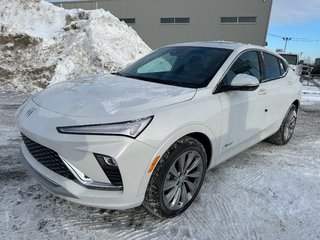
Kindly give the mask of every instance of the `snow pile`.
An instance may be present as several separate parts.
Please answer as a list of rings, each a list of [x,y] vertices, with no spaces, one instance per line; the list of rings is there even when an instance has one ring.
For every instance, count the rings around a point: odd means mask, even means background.
[[[84,75],[88,75],[116,71],[137,59],[150,52],[150,48],[144,43],[134,30],[108,12],[101,9],[88,11],[76,9],[68,10],[57,7],[47,2],[38,0],[0,0],[0,89],[13,90],[25,92],[33,92],[41,90],[50,84]]]

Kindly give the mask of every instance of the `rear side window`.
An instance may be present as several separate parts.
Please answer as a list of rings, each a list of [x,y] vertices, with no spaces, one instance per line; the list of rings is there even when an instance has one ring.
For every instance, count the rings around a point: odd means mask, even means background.
[[[268,80],[278,78],[282,76],[279,63],[278,58],[275,56],[267,53],[263,53],[264,58],[265,76],[265,80]]]

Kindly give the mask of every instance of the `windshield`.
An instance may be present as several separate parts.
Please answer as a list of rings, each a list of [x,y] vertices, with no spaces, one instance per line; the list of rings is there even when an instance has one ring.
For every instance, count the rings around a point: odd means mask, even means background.
[[[279,54],[291,65],[297,65],[298,63],[298,59],[297,55],[285,54]]]
[[[148,81],[178,86],[193,88],[198,88],[207,86],[216,73],[231,53],[233,51],[226,49],[203,47],[178,46],[174,47],[167,47],[161,48],[146,56],[118,73],[118,75]]]

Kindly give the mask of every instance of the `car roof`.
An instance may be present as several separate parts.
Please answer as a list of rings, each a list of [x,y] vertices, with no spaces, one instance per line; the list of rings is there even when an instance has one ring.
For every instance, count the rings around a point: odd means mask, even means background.
[[[248,50],[260,50],[268,53],[278,57],[285,61],[286,61],[283,57],[270,49],[261,46],[250,44],[246,44],[237,42],[227,41],[198,41],[194,42],[190,42],[180,43],[164,46],[165,47],[181,46],[200,47],[208,47],[215,48],[228,49],[232,50],[237,54],[243,51]]]
[[[176,46],[186,46],[203,47],[220,48],[233,50],[240,49],[246,49],[246,48],[250,49],[254,48],[257,49],[262,49],[266,50],[266,49],[260,46],[249,44],[240,43],[236,42],[226,41],[198,41],[194,42],[189,42],[173,44],[164,47],[166,47],[171,46],[169,47]]]

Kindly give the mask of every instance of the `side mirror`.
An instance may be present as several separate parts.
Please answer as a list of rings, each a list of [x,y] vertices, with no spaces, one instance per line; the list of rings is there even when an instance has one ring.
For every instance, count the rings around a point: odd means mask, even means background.
[[[224,89],[231,91],[252,91],[256,90],[259,86],[260,84],[259,80],[255,77],[250,75],[244,74],[239,74],[234,77],[229,85],[225,86],[224,85]]]

